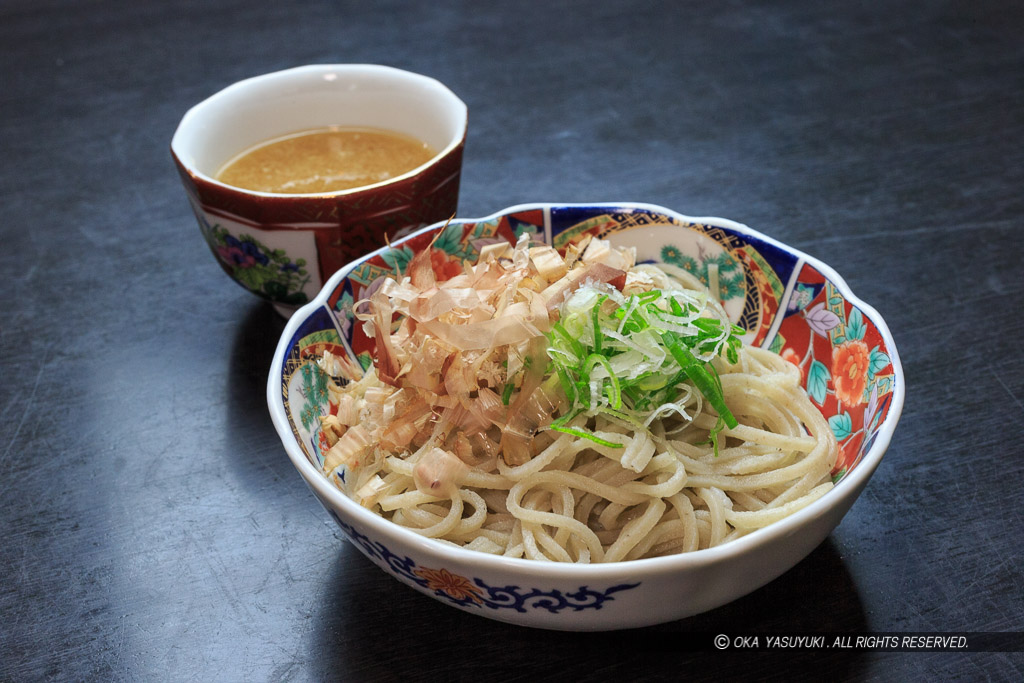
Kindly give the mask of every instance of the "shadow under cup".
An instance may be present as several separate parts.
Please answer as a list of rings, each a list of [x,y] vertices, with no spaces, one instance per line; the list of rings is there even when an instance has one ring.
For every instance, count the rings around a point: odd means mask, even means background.
[[[331,274],[355,259],[421,227],[449,219],[456,214],[467,119],[466,105],[449,89],[434,79],[389,67],[373,65],[315,65],[281,71],[238,82],[195,106],[185,114],[172,139],[171,151],[203,235],[220,265],[239,284],[269,301],[285,316],[313,298]],[[389,130],[419,139],[438,151],[430,161],[389,181],[343,191],[317,194],[281,194],[244,190],[213,179],[224,164],[252,146],[290,133],[332,126],[361,127]]]

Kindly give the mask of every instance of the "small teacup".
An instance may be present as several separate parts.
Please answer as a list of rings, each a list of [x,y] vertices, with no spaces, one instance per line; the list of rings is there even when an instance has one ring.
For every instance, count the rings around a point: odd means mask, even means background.
[[[173,155],[203,235],[221,266],[236,282],[269,301],[286,317],[317,294],[328,277],[342,266],[400,236],[456,215],[468,108],[451,90],[432,78],[380,65],[310,65],[267,74],[235,83],[187,111],[170,142]],[[282,194],[240,189],[214,179],[224,164],[255,145],[296,132],[337,126],[382,129],[418,139],[437,152],[427,163],[389,180],[348,190],[314,194]]]

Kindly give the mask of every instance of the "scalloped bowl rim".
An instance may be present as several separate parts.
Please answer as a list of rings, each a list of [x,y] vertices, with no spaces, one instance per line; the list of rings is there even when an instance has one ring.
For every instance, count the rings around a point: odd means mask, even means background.
[[[875,441],[853,469],[826,494],[806,507],[770,525],[727,543],[712,548],[658,557],[597,564],[560,563],[498,556],[442,544],[404,528],[361,506],[332,484],[308,459],[293,434],[282,400],[281,368],[296,330],[314,310],[325,305],[329,296],[345,276],[361,263],[391,249],[386,246],[355,260],[332,275],[315,298],[294,313],[284,329],[273,359],[267,387],[267,398],[273,423],[294,466],[318,495],[374,532],[440,562],[450,561],[475,565],[478,570],[488,569],[528,574],[536,578],[595,580],[612,580],[624,571],[633,576],[667,574],[710,565],[750,553],[794,532],[851,496],[855,499],[877,467],[888,447],[902,411],[905,393],[905,380],[897,349],[884,319],[875,309],[854,295],[845,281],[832,267],[807,254],[735,221],[716,217],[691,217],[655,204],[629,202],[556,203],[555,202],[517,204],[481,218],[455,218],[450,223],[461,224],[495,220],[505,215],[534,210],[598,208],[659,213],[684,222],[710,224],[734,230],[777,247],[816,268],[836,286],[848,302],[856,306],[874,322],[886,345],[893,369],[894,384],[889,412],[876,434]],[[398,241],[396,245],[437,228],[440,223],[424,227]]]

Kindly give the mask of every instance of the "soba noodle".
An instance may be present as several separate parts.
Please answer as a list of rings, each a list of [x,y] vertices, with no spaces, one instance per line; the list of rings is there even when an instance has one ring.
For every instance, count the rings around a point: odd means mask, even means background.
[[[707,398],[691,388],[679,392],[678,406],[649,415],[642,429],[615,410],[580,412],[563,432],[551,428],[553,420],[571,409],[552,372],[531,381],[530,355],[574,293],[589,286],[629,305],[628,292],[684,290],[706,304],[700,316],[726,318],[723,309],[701,284],[684,271],[633,265],[631,253],[593,246],[568,255],[562,268],[547,249],[520,244],[466,269],[438,304],[437,292],[445,289],[414,262],[405,278],[392,281],[361,307],[368,333],[376,336],[379,356],[365,375],[341,359],[326,357],[321,364],[331,374],[352,376],[347,385],[330,387],[336,411],[323,422],[332,443],[324,470],[349,496],[393,522],[424,536],[480,552],[533,560],[588,563],[615,562],[693,551],[720,545],[780,520],[826,494],[838,449],[829,426],[803,390],[799,369],[771,352],[742,344],[732,363],[718,354],[707,361],[736,424],[729,428]],[[514,328],[469,328],[498,319],[516,305],[520,316]],[[625,280],[593,267],[584,279],[571,277],[596,262],[625,274]],[[519,430],[517,419],[531,412],[548,418]],[[387,325],[395,311],[413,319],[417,324]],[[490,318],[467,304],[484,301]],[[452,333],[465,326],[469,342]],[[516,287],[500,279],[512,272]]]

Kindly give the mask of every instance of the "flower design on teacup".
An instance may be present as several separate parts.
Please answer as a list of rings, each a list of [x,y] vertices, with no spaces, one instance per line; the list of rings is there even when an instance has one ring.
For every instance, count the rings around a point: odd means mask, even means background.
[[[241,241],[232,235],[225,233],[223,237],[223,245],[217,248],[217,254],[223,261],[233,266],[243,268],[249,268],[258,264],[265,265],[269,264],[269,259],[254,241]]]

